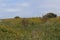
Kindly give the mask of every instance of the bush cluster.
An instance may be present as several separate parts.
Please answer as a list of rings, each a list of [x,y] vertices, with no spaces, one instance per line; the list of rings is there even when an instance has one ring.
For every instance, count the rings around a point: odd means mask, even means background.
[[[45,18],[53,18],[57,17],[57,15],[53,13],[47,13],[47,14],[42,17]]]

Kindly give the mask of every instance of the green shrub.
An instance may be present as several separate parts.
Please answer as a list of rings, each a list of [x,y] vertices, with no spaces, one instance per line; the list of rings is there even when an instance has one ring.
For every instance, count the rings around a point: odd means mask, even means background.
[[[17,17],[13,17],[16,18],[21,18],[19,16],[15,16]]]
[[[53,13],[47,13],[47,14],[42,17],[45,18],[53,18],[57,17],[57,15]]]

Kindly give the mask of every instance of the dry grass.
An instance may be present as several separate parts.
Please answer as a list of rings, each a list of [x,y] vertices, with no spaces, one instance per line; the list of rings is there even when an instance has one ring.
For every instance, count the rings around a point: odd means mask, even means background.
[[[49,20],[47,21],[46,22],[40,18],[26,18],[27,21],[28,19],[28,26],[26,26],[26,28],[21,24],[23,23],[21,23],[23,19],[22,18],[14,19],[3,19],[0,23],[0,40],[60,40],[60,17],[56,18],[47,19]],[[34,24],[33,25],[31,24],[33,21]]]

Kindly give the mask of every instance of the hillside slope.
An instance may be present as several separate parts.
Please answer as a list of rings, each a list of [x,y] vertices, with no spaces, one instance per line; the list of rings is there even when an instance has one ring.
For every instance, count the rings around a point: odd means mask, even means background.
[[[0,22],[0,40],[60,40],[60,18],[59,17],[57,18],[52,18],[45,22],[45,21],[40,18],[29,18],[23,19],[24,18],[13,19],[15,18],[11,19],[1,19]],[[28,20],[26,22],[22,23],[22,20]],[[27,22],[28,24],[25,26],[24,26]],[[24,25],[24,23],[25,23],[25,24]]]

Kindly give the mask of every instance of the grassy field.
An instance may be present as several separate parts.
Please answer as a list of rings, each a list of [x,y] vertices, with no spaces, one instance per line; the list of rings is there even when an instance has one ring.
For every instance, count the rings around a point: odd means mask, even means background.
[[[51,19],[49,19],[47,21],[43,19],[40,18],[25,18],[24,20],[26,20],[26,22],[22,23],[23,18],[17,18],[17,19],[13,18],[12,19],[2,19],[0,20],[0,40],[60,40],[60,17],[57,17],[57,18],[51,18]],[[24,24],[24,23],[26,23]],[[27,24],[25,25],[25,24]]]

